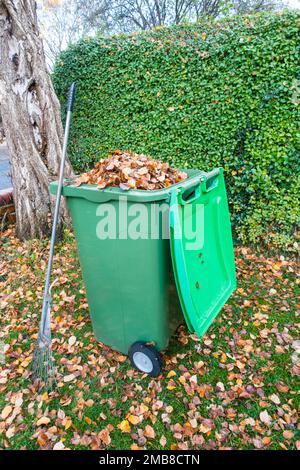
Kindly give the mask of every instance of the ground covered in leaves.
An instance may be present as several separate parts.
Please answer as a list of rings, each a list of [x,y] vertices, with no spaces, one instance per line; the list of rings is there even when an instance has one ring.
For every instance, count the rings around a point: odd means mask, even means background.
[[[291,259],[265,257],[246,248],[236,249],[238,288],[202,341],[188,332],[185,326],[180,327],[164,356],[165,366],[163,374],[156,379],[152,379],[133,370],[126,357],[95,341],[92,330],[73,237],[67,232],[55,255],[54,276],[59,279],[53,290],[53,318],[54,354],[58,371],[58,391],[38,395],[30,380],[30,365],[40,317],[44,277],[47,257],[47,241],[30,241],[23,244],[14,238],[12,229],[1,235],[0,284],[1,349],[0,380],[0,433],[1,447],[17,449],[285,449],[300,449],[300,436],[298,415],[299,405],[300,343],[297,328],[299,313],[297,304],[296,263]]]

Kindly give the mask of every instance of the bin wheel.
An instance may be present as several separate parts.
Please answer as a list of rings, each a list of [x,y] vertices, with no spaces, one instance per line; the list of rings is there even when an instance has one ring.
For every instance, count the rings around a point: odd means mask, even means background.
[[[131,363],[136,369],[153,377],[159,376],[162,368],[162,362],[161,357],[159,353],[155,347],[148,345],[144,342],[135,342],[129,349],[128,355]]]

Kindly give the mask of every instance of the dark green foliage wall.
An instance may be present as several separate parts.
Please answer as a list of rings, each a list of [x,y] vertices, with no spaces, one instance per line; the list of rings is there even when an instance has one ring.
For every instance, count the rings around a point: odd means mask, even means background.
[[[176,167],[192,167],[207,170],[219,165],[225,168],[234,231],[242,242],[252,242],[287,248],[293,245],[297,219],[299,190],[299,110],[297,94],[299,74],[299,14],[292,12],[280,14],[262,14],[258,16],[228,19],[223,21],[158,29],[152,32],[108,39],[90,39],[77,43],[62,53],[56,65],[53,78],[57,93],[63,104],[68,86],[76,78],[78,89],[71,138],[71,158],[77,173],[87,168],[110,150],[117,148],[147,153],[169,161]]]

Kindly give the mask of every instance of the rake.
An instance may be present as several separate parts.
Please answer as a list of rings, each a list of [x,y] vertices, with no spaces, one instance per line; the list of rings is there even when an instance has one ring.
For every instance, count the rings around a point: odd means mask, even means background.
[[[50,284],[51,275],[54,251],[60,207],[64,171],[67,149],[70,125],[73,108],[76,85],[74,81],[69,89],[68,96],[67,113],[61,161],[59,175],[52,229],[48,262],[45,282],[42,311],[37,341],[35,347],[33,358],[33,379],[38,385],[39,390],[44,389],[52,389],[55,382],[55,370],[52,353],[51,326],[50,322],[51,308],[51,288],[54,283]]]

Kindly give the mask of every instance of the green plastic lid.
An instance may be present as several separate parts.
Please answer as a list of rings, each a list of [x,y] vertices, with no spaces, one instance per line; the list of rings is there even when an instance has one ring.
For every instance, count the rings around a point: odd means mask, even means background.
[[[200,181],[194,187],[178,189],[174,189],[171,194],[170,207],[170,240],[172,260],[175,280],[180,301],[187,325],[190,331],[195,332],[199,337],[203,336],[236,287],[236,280],[233,247],[229,214],[223,172],[221,168],[203,175]]]

